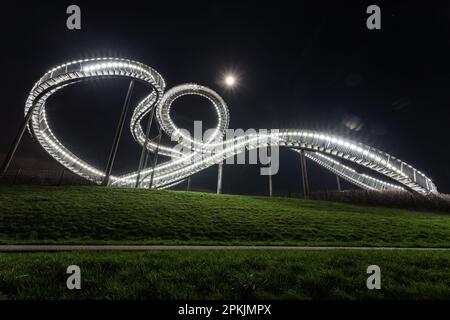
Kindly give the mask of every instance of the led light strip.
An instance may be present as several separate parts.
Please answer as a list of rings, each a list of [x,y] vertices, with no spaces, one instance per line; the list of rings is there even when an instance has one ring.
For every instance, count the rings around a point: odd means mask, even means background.
[[[379,150],[329,134],[307,130],[289,129],[268,131],[268,133],[251,133],[228,140],[217,142],[216,138],[222,138],[229,122],[229,112],[226,104],[218,94],[209,88],[195,84],[186,84],[174,87],[165,93],[165,82],[161,75],[155,70],[141,63],[127,59],[111,58],[95,58],[75,61],[60,65],[50,70],[33,86],[25,106],[25,114],[33,106],[33,113],[29,125],[30,132],[49,154],[69,170],[93,182],[100,183],[104,176],[104,172],[88,164],[69,151],[56,137],[51,130],[46,117],[45,101],[55,92],[67,86],[84,80],[110,77],[140,80],[152,87],[153,91],[138,103],[133,113],[130,126],[133,137],[142,147],[145,143],[145,136],[140,121],[155,108],[156,119],[165,133],[177,139],[178,143],[192,151],[186,155],[171,146],[159,145],[152,141],[148,141],[147,149],[153,152],[157,149],[160,154],[171,157],[171,159],[158,165],[154,168],[152,188],[167,188],[204,169],[237,154],[245,149],[249,150],[269,146],[287,147],[297,151],[304,149],[308,158],[343,178],[363,188],[370,190],[409,190],[423,194],[437,193],[437,188],[431,180],[421,172],[404,162]],[[170,117],[170,109],[175,100],[186,95],[196,95],[206,98],[213,104],[217,117],[217,124],[207,142],[195,140],[178,128]],[[360,173],[336,160],[341,158],[379,173],[394,181],[392,183]],[[132,172],[121,176],[111,176],[110,181],[111,186],[128,187],[135,187],[137,172]],[[140,187],[149,187],[152,168],[145,168],[141,173]]]

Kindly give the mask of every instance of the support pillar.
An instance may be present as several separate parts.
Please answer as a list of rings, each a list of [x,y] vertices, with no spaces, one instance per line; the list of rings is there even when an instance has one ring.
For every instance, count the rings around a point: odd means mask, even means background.
[[[106,186],[108,185],[114,162],[117,152],[124,125],[126,116],[129,106],[134,85],[134,81],[131,79],[125,100],[120,117],[115,136],[108,160],[105,172],[105,176],[102,182],[102,186]]]
[[[339,192],[342,191],[341,185],[340,178],[337,174],[336,177],[336,178],[338,190]]]
[[[272,197],[273,195],[272,175],[271,168],[272,163],[271,162],[271,148],[269,145],[268,150],[268,155],[270,159],[269,166],[269,176],[268,174],[269,182],[269,197]]]
[[[158,158],[162,135],[161,126],[158,126],[158,133],[157,140],[158,140],[156,149],[152,164],[152,170],[149,184],[149,188],[150,190],[153,186],[154,174],[156,165],[157,165]]]
[[[191,176],[189,176],[187,180],[187,191],[190,191],[191,185]]]
[[[59,180],[58,185],[61,186],[63,181],[66,168],[64,167],[63,166],[62,170]]]
[[[272,180],[272,176],[270,173],[269,178],[269,197],[272,197],[273,195]]]
[[[149,140],[149,137],[153,121],[156,106],[153,106],[153,110],[152,110],[150,115],[148,121],[145,134],[145,141],[141,152],[138,170],[135,186],[135,188],[138,188],[140,183],[140,178],[141,172],[145,163],[145,167],[147,164],[148,156],[148,152],[147,148]]]
[[[149,177],[149,182],[147,187],[150,189],[153,187],[154,175],[155,169],[157,164],[160,146],[161,142],[162,134],[162,130],[160,126],[159,126],[157,122],[154,123],[157,125],[158,130],[158,134],[154,139],[153,137],[152,141],[157,140],[157,145],[154,154],[153,159],[149,156],[150,152],[148,150],[145,153],[143,168],[147,168],[148,166],[148,162],[150,161],[151,172],[147,174],[140,179],[140,181],[136,181],[138,187],[145,180]]]
[[[304,150],[301,150],[300,153],[300,160],[302,176],[303,191],[305,199],[308,199],[309,197],[310,192],[309,187],[308,176],[306,164],[306,158],[304,152]]]
[[[218,164],[218,172],[217,189],[217,194],[221,194],[222,192],[222,186],[223,168],[223,162],[222,162]]]
[[[33,113],[33,112],[35,105],[33,104],[29,109],[15,138],[2,164],[0,171],[0,179],[3,178],[7,171],[14,157],[21,140]]]

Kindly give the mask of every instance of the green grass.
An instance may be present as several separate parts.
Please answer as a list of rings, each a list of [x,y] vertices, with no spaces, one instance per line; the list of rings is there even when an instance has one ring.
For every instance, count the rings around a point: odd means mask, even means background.
[[[242,244],[301,245],[450,247],[450,214],[416,211],[320,201],[307,201],[298,199],[253,197],[182,192],[118,189],[95,187],[53,187],[0,185],[0,244],[25,243],[91,244],[112,243],[149,244]],[[274,299],[450,299],[450,252],[434,251],[427,252],[355,251],[269,251],[200,251],[101,252],[39,253],[0,253],[0,299]],[[72,292],[66,288],[66,267],[72,264],[80,265],[82,272],[82,290]],[[367,265],[378,264],[382,271],[382,290],[370,290],[366,289]]]
[[[450,299],[450,252],[413,252],[299,251],[229,251],[223,252],[171,251],[139,253],[50,253],[0,254],[0,298],[9,299],[211,299]],[[66,285],[66,267],[74,263],[81,268],[81,290],[67,290]],[[381,290],[367,290],[367,267],[373,263],[381,267]]]
[[[450,214],[426,212],[356,205],[315,200],[307,201],[299,199],[240,196],[185,192],[103,188],[99,187],[56,187],[0,185],[0,244],[23,243],[98,244],[105,243],[170,244],[245,244],[371,246],[407,246],[450,247]]]

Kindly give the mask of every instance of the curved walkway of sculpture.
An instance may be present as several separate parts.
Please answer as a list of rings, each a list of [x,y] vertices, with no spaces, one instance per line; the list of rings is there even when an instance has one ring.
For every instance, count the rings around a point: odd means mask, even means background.
[[[437,193],[437,189],[431,179],[414,167],[386,153],[366,145],[323,132],[299,129],[273,129],[263,133],[246,134],[226,141],[216,142],[215,138],[223,137],[229,122],[229,114],[227,105],[217,93],[206,87],[195,84],[185,84],[174,87],[165,92],[165,82],[162,76],[154,69],[139,62],[126,59],[112,58],[97,58],[69,62],[53,68],[37,81],[30,93],[25,106],[25,115],[30,109],[32,114],[28,127],[35,140],[57,161],[72,172],[96,183],[101,183],[105,176],[105,172],[87,163],[67,149],[58,139],[52,131],[46,115],[46,101],[52,94],[65,87],[83,81],[108,78],[123,78],[140,81],[151,87],[152,92],[136,106],[131,121],[130,128],[136,141],[148,150],[172,158],[152,168],[146,168],[141,172],[133,172],[120,176],[111,176],[109,181],[112,186],[124,187],[167,188],[182,181],[188,177],[246,149],[250,150],[269,146],[274,147],[286,147],[295,151],[304,150],[307,157],[327,169],[354,184],[367,190],[406,190],[424,194]],[[217,115],[217,124],[208,142],[194,140],[177,127],[170,117],[170,110],[174,100],[187,95],[196,95],[206,98],[212,103]],[[155,111],[156,119],[164,132],[184,147],[189,147],[192,152],[184,154],[169,146],[159,145],[146,136],[140,122],[150,111]],[[339,161],[340,158],[350,165],[361,166],[386,178],[385,180],[360,172]],[[219,143],[223,148],[217,149]]]

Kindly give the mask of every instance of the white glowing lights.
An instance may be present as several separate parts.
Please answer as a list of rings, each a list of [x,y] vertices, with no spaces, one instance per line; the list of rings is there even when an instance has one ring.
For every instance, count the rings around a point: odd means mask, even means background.
[[[238,153],[244,148],[253,149],[269,145],[289,147],[294,150],[305,149],[308,158],[343,178],[363,188],[370,190],[410,190],[424,194],[437,192],[436,187],[428,177],[408,164],[376,149],[329,134],[306,130],[290,129],[264,133],[251,133],[228,140],[217,142],[216,138],[221,138],[228,126],[229,116],[227,105],[217,93],[206,87],[195,84],[186,84],[175,87],[164,93],[165,83],[161,75],[155,70],[141,63],[127,59],[111,58],[97,58],[73,61],[56,67],[47,72],[34,86],[30,93],[25,106],[25,112],[34,105],[33,115],[28,128],[36,139],[49,154],[68,169],[89,180],[100,183],[104,176],[104,172],[88,164],[69,151],[55,136],[51,130],[46,118],[45,103],[50,95],[68,85],[92,78],[113,77],[139,80],[151,86],[154,90],[138,104],[134,110],[130,126],[134,139],[141,145],[145,144],[145,136],[140,121],[156,107],[156,118],[164,132],[171,136],[177,136],[183,146],[189,146],[194,151],[185,155],[171,146],[158,145],[152,141],[148,141],[147,149],[153,152],[158,148],[158,153],[173,158],[156,166],[153,176],[153,188],[167,188],[181,181],[187,177],[221,161],[225,158]],[[217,124],[211,137],[206,142],[195,140],[177,127],[170,117],[170,109],[173,101],[186,95],[199,95],[210,101],[217,115]],[[339,162],[338,157],[372,170],[393,180],[396,184],[381,180],[355,170]],[[113,175],[110,180],[113,186],[133,187],[136,181],[137,171],[117,177]],[[141,187],[149,187],[152,169],[148,168],[141,171]],[[234,75],[229,74],[224,77],[224,83],[228,88],[236,85],[237,79]]]
[[[324,155],[318,152],[307,152],[306,155],[309,158],[314,161],[319,162],[324,166],[330,167],[330,170],[348,180],[349,176],[351,177],[353,183],[358,184],[366,184],[364,185],[369,186],[374,190],[376,190],[380,188],[384,190],[392,189],[393,190],[404,191],[406,188],[390,183],[386,182],[363,173],[359,173],[354,169],[344,165],[338,161],[330,157]],[[322,159],[314,159],[315,155],[316,156]]]
[[[224,82],[227,87],[231,87],[235,86],[236,82],[237,81],[235,76],[231,74],[229,74],[225,76],[224,81]]]

